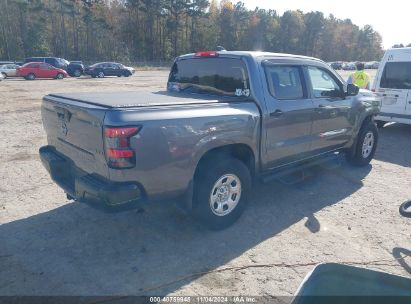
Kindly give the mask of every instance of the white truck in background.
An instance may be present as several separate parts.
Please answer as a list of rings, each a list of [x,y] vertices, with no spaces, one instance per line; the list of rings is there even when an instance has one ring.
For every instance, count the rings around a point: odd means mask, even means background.
[[[375,118],[378,127],[382,127],[388,122],[394,122],[407,124],[411,124],[411,48],[397,48],[387,50],[380,64],[372,89],[375,92],[382,98],[381,112]]]

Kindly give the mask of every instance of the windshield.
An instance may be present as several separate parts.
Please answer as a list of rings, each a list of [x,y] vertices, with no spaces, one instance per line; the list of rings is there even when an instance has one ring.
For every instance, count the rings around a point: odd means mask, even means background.
[[[247,70],[243,61],[239,59],[223,58],[196,58],[192,59],[185,59],[175,62],[170,73],[168,85],[168,90],[178,92],[206,93],[216,95],[242,97],[246,97],[250,96],[250,91],[249,80]]]

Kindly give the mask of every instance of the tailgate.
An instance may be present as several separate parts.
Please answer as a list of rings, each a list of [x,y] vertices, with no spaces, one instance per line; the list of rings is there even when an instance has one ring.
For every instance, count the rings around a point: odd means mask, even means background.
[[[59,152],[74,162],[77,167],[88,173],[95,173],[104,177],[108,177],[108,166],[105,158],[103,137],[102,137],[104,117],[107,109],[81,102],[69,100],[55,96],[45,96],[43,100],[41,112],[44,128],[47,134],[48,144],[53,147]]]

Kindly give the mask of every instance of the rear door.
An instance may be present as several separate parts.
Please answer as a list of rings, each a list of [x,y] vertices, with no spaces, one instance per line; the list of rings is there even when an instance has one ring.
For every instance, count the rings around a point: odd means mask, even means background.
[[[336,149],[344,145],[350,140],[352,132],[352,126],[353,122],[350,115],[351,105],[353,97],[345,97],[343,83],[330,71],[324,67],[314,66],[307,66],[306,71],[314,108],[314,113],[312,131],[313,139],[312,137],[311,149],[314,154],[318,154]]]
[[[410,99],[411,81],[411,62],[398,62],[388,61],[385,66],[381,75],[378,92],[382,99],[381,115],[392,114],[391,116],[395,116],[400,117],[410,110],[411,105],[408,103]]]
[[[36,77],[43,78],[53,78],[53,72],[50,65],[45,63],[43,63],[39,65],[39,69],[38,76]]]
[[[313,102],[308,96],[302,68],[300,65],[295,65],[277,64],[269,62],[263,63],[269,92],[267,101],[268,113],[264,123],[266,134],[264,162],[268,169],[308,157],[311,155],[310,148],[313,113]]]
[[[117,67],[116,65],[111,63],[107,63],[106,66],[105,71],[105,75],[110,76],[117,76],[117,72],[116,71]]]

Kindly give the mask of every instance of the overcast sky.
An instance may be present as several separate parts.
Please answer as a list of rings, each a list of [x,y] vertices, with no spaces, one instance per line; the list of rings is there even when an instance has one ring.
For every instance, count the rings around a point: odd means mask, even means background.
[[[409,30],[411,20],[409,9],[410,5],[407,0],[374,1],[368,0],[342,0],[342,1],[328,0],[242,0],[247,8],[253,9],[257,6],[266,9],[275,9],[281,16],[285,11],[299,9],[304,12],[317,11],[321,11],[327,16],[331,13],[338,18],[343,19],[351,19],[357,25],[362,26],[369,24],[382,35],[384,48],[389,48],[393,45],[399,43],[407,44],[411,43],[411,34]],[[235,3],[238,1],[231,1]]]

